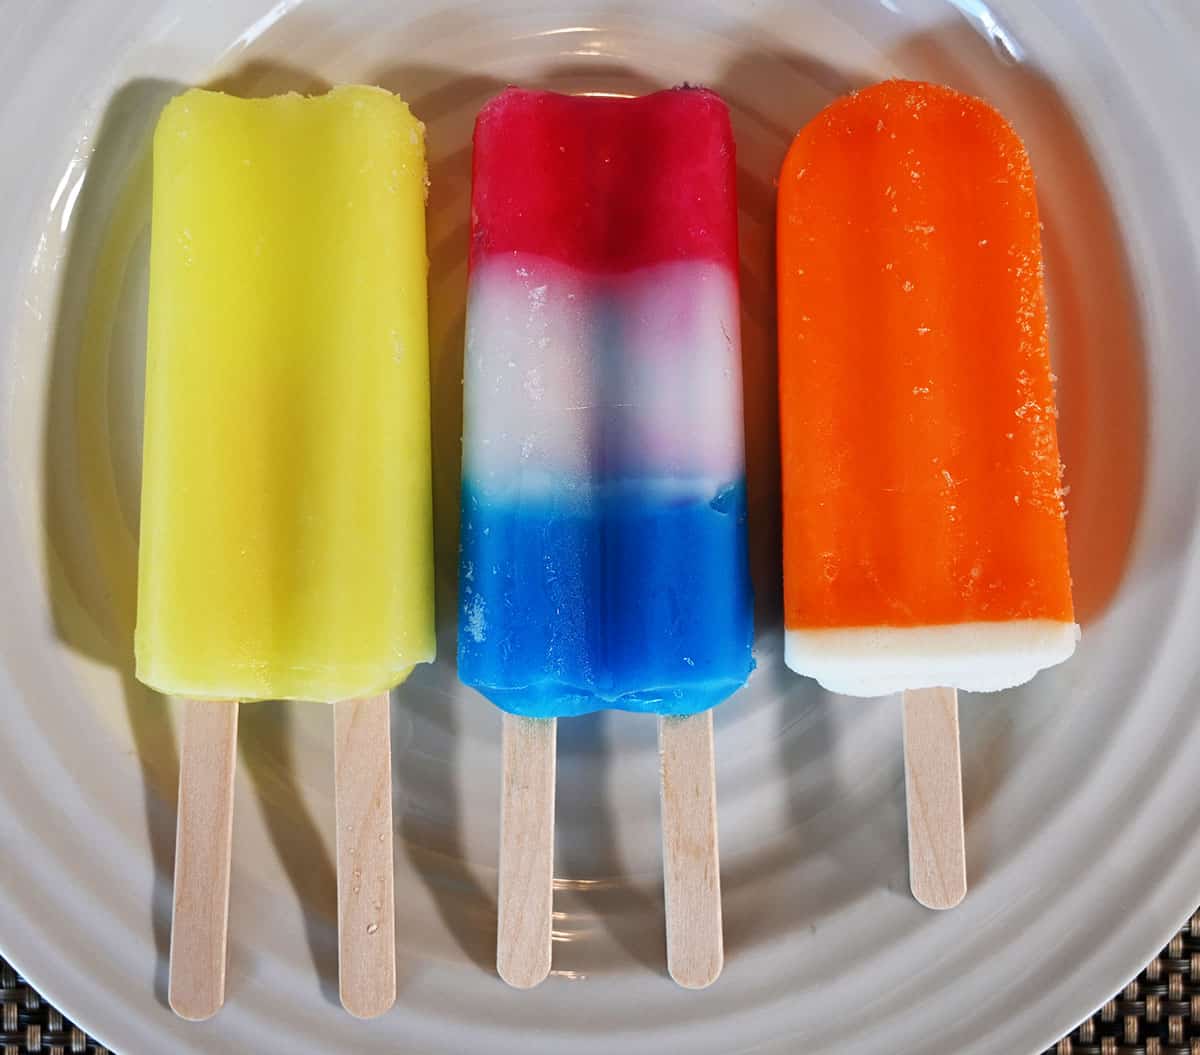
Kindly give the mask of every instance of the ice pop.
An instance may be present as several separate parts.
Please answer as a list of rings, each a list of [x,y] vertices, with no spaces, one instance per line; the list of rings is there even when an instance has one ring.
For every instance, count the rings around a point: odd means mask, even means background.
[[[296,95],[249,101],[199,89],[182,94],[165,109],[156,136],[137,642],[137,676],[161,692],[192,698],[238,700],[281,698],[333,701],[387,691],[433,653],[429,410],[425,281],[423,129],[400,99],[378,89],[347,87],[310,100]]]
[[[836,692],[865,697],[903,691],[911,882],[915,896],[929,907],[950,908],[966,891],[956,691],[1013,687],[1072,654],[1077,638],[1071,596],[1037,204],[1029,157],[1009,123],[986,103],[937,85],[891,80],[835,102],[798,134],[780,175],[777,258],[784,520],[785,655],[788,665]]]
[[[608,707],[684,715],[712,707],[744,682],[751,668],[751,592],[747,571],[733,155],[726,109],[716,96],[701,90],[674,90],[634,100],[578,97],[510,90],[488,105],[476,125],[466,376],[459,675],[503,709],[535,717],[566,716]]]
[[[377,1015],[395,999],[388,691],[434,652],[426,295],[424,129],[400,99],[379,89],[346,87],[314,99],[291,95],[249,101],[199,89],[186,92],[166,106],[156,130],[136,659],[138,678],[159,691],[185,698],[170,1002],[186,1018],[208,1017],[222,1002],[237,701],[283,698],[335,702],[338,901],[342,1003],[356,1015]]]
[[[682,88],[638,98],[578,97],[510,89],[485,106],[476,124],[466,353],[459,636],[459,676],[510,714],[554,719],[610,707],[684,717],[712,708],[744,683],[752,667],[752,606],[747,557],[739,329],[734,149],[726,106],[709,90]]]
[[[780,176],[778,247],[779,332],[785,535],[786,657],[789,665],[837,692],[867,696],[933,686],[994,691],[1018,684],[1072,654],[1077,637],[1071,599],[1053,388],[1049,362],[1040,232],[1031,166],[1019,138],[996,111],[979,100],[933,85],[891,80],[836,102],[799,133]]]

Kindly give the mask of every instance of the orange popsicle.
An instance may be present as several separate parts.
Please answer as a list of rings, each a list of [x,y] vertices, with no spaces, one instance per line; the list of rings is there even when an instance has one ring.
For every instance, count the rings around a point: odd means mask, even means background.
[[[786,661],[832,690],[862,696],[938,686],[987,691],[1017,685],[1072,654],[1078,634],[1073,615],[1037,206],[1030,162],[1021,140],[999,112],[977,99],[931,84],[891,80],[836,101],[798,134],[784,162],[779,183],[778,242],[779,341],[783,475]]]

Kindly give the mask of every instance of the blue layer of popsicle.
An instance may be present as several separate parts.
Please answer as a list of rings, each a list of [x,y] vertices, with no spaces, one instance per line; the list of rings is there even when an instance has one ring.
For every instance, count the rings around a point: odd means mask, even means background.
[[[465,481],[462,509],[458,661],[459,677],[508,712],[536,717],[570,716],[607,708],[675,715],[698,713],[719,703],[743,685],[753,667],[752,595],[746,548],[746,503],[744,483],[732,485],[709,497],[674,495],[653,483],[624,483],[522,499],[484,495]]]

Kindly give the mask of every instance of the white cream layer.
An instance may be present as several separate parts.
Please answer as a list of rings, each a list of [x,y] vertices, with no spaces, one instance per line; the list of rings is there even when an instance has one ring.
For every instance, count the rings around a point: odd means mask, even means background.
[[[1077,624],[1050,620],[1015,620],[916,627],[875,627],[791,630],[785,632],[785,661],[792,671],[815,678],[828,691],[858,697],[882,696],[910,689],[949,687],[978,692],[998,691],[1025,683],[1041,670],[1070,658],[1080,637]]]
[[[594,274],[529,254],[488,257],[472,271],[468,301],[465,364],[464,472],[479,486],[489,489],[520,487],[527,494],[544,485],[553,493],[561,479],[648,479],[735,481],[744,471],[743,423],[737,278],[722,266],[704,259],[668,262],[620,274]]]

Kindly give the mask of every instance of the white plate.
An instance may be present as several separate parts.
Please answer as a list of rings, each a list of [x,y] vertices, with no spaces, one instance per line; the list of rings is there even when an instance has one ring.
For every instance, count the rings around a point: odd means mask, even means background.
[[[993,3],[971,0],[434,3],[430,0],[118,0],[0,1],[0,383],[5,474],[1,494],[0,945],[45,993],[123,1054],[276,1051],[597,1053],[872,1052],[1032,1053],[1054,1040],[1134,974],[1200,898],[1200,842],[1196,528],[1200,201],[1197,193],[1200,26],[1191,0]],[[130,678],[147,235],[146,141],[160,103],[180,84],[215,80],[242,93],[314,88],[328,81],[368,81],[403,92],[428,124],[433,167],[430,215],[442,659],[395,695],[401,987],[397,1009],[376,1023],[356,1023],[335,1007],[330,712],[318,705],[260,705],[244,709],[237,805],[228,1006],[210,1024],[185,1025],[163,1005],[177,754],[173,710]],[[717,714],[728,965],[720,984],[701,994],[678,991],[664,975],[653,723],[632,715],[570,720],[562,729],[555,976],[534,993],[510,992],[492,973],[499,715],[456,683],[452,658],[457,463],[470,126],[479,104],[509,81],[568,90],[640,91],[685,80],[713,85],[729,99],[738,132],[759,666],[750,687]],[[838,92],[892,73],[943,80],[993,99],[1026,135],[1041,182],[1082,644],[1075,659],[1017,692],[963,701],[971,893],[959,911],[932,915],[907,896],[898,707],[829,698],[783,669],[780,654],[771,261],[774,175],[790,134]]]

